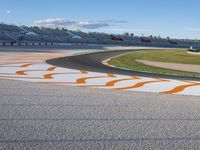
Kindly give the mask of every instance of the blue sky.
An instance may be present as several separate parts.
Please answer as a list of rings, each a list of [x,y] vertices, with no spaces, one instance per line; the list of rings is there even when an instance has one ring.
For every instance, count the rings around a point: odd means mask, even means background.
[[[0,0],[0,22],[11,23],[21,25],[30,25],[37,24],[44,25],[49,25],[49,22],[54,25],[63,25],[70,29],[75,29],[79,26],[84,31],[92,31],[114,33],[132,32],[137,35],[141,35],[142,33],[145,35],[160,35],[163,37],[169,36],[175,38],[200,38],[200,0]]]

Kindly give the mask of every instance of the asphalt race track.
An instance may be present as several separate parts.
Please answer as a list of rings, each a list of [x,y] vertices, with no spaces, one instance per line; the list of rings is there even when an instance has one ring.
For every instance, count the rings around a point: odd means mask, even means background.
[[[97,72],[90,67],[79,70],[74,65],[70,64],[71,68],[62,68],[68,65],[64,63],[55,66],[45,63],[45,60],[54,60],[59,57],[68,56],[73,64],[76,63],[80,67],[76,59],[82,55],[72,56],[88,51],[88,49],[75,51],[70,49],[62,50],[55,49],[48,51],[39,50],[35,52],[23,49],[23,53],[13,50],[1,50],[0,59],[0,149],[103,149],[142,149],[200,149],[200,106],[199,97],[200,83],[194,80],[180,81],[180,78],[174,79],[166,78],[158,80],[155,76],[149,77],[125,75],[115,74],[118,70],[113,69],[108,73],[106,68],[100,63],[101,69],[101,73]],[[99,62],[103,59],[111,56],[101,56],[95,62]],[[159,94],[164,91],[169,91],[164,94]],[[82,56],[91,56],[93,58],[94,54]],[[97,50],[92,48],[91,52]],[[82,67],[87,67],[84,63]]]
[[[98,52],[86,54],[75,56],[71,56],[59,58],[56,58],[48,60],[46,62],[52,65],[53,65],[65,68],[70,68],[80,70],[84,70],[96,72],[109,73],[126,75],[133,76],[131,75],[138,76],[150,77],[159,78],[178,79],[189,80],[193,80],[200,81],[200,78],[196,77],[175,76],[169,75],[156,74],[152,73],[140,72],[125,70],[110,67],[103,64],[102,61],[106,60],[113,57],[131,52],[136,51],[141,51],[142,49],[136,50],[138,49],[135,49],[131,50],[126,50],[108,51]],[[151,48],[149,49],[143,49],[146,50],[151,50]]]
[[[0,149],[31,149],[91,149],[136,149],[140,150],[149,149],[199,149],[200,145],[200,125],[200,106],[199,97],[178,95],[168,95],[138,92],[118,92],[111,90],[83,88],[85,87],[57,86],[53,85],[20,81],[6,80],[1,79],[0,94]]]

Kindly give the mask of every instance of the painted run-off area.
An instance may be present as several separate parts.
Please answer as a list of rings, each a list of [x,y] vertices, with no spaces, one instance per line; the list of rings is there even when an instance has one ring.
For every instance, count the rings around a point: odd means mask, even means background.
[[[43,83],[60,85],[81,86],[96,88],[112,89],[118,91],[132,91],[153,92],[167,94],[179,94],[200,96],[200,82],[194,81],[164,79],[156,78],[151,78],[139,76],[128,76],[115,74],[92,72],[85,70],[76,70],[68,68],[63,68],[46,64],[44,60],[52,58],[72,55],[75,53],[72,51],[65,51],[63,52],[58,52],[36,53],[2,53],[0,56],[0,78],[5,79],[9,79],[26,81]]]

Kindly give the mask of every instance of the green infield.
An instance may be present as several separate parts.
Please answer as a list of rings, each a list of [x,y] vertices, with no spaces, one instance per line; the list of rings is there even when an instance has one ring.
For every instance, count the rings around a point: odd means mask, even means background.
[[[113,58],[112,59],[108,61],[108,63],[117,67],[124,68],[125,68],[136,71],[147,72],[163,74],[177,75],[184,76],[189,76],[200,77],[200,73],[196,73],[192,72],[182,71],[167,69],[155,67],[147,65],[144,65],[144,64],[137,61],[137,60],[141,60],[150,61],[159,62],[176,63],[183,64],[200,65],[200,56],[187,53],[187,50],[165,50],[159,49],[161,50],[149,50],[137,51],[126,54]]]

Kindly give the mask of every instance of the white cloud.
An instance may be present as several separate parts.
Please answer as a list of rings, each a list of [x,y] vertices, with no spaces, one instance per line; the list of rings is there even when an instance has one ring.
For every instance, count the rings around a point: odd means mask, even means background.
[[[125,32],[137,34],[142,34],[140,33],[148,34],[149,33],[150,34],[153,30],[152,29],[148,29],[136,28],[110,28],[108,29],[104,29],[104,31],[111,33],[115,32],[113,33],[119,33],[120,34]]]
[[[154,30],[150,29],[146,29],[132,28],[115,28],[111,29],[107,29],[111,31],[125,32],[149,32]]]
[[[95,29],[105,27],[111,26],[119,23],[124,23],[127,21],[110,20],[92,20],[88,21],[72,20],[68,20],[60,18],[57,18],[53,19],[49,19],[34,21],[33,24],[34,26],[45,27],[50,27],[54,28],[57,27],[61,27],[74,26],[86,29]]]
[[[9,10],[8,10],[4,13],[9,14],[13,13]]]
[[[185,30],[192,31],[200,31],[200,28],[195,28],[187,27],[189,28],[185,28]]]

